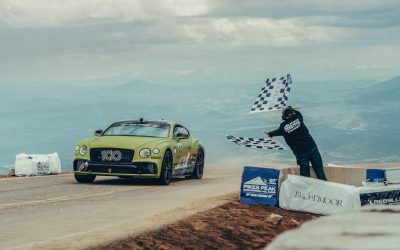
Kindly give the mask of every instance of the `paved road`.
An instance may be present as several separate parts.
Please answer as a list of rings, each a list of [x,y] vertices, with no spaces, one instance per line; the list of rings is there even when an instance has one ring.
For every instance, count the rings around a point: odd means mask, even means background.
[[[71,174],[53,176],[5,179],[0,179],[0,249],[45,249],[64,248],[71,249],[82,248],[158,227],[195,213],[223,203],[223,196],[230,193],[239,191],[242,166],[206,166],[205,175],[202,180],[175,180],[170,186],[160,186],[149,183],[116,178],[102,177],[98,178],[94,184],[77,184]]]

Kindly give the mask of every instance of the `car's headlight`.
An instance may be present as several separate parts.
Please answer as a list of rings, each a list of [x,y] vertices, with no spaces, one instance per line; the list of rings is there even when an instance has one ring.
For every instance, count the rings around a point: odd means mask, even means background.
[[[140,150],[139,155],[143,158],[148,158],[151,154],[151,150],[147,148],[143,148],[145,149]]]
[[[84,145],[80,147],[79,149],[79,153],[82,157],[83,156],[87,153],[87,147]]]
[[[153,151],[154,154],[159,154],[160,152],[161,151],[157,148],[156,147]]]
[[[78,144],[75,149],[76,152],[79,151],[79,147],[80,148]]]

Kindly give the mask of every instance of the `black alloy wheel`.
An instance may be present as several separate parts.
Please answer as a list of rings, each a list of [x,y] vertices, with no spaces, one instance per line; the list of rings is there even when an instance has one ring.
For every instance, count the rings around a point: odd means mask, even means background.
[[[194,170],[191,177],[194,179],[201,179],[203,175],[204,165],[204,160],[205,158],[204,154],[204,150],[201,148],[199,148],[197,156]]]
[[[173,163],[172,154],[170,151],[166,151],[164,155],[163,161],[161,169],[161,173],[159,179],[159,183],[162,185],[169,185],[171,181],[172,177],[172,167]]]

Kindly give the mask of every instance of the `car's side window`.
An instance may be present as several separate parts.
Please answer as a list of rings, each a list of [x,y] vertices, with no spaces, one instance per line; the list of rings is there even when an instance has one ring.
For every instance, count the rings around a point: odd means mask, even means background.
[[[181,126],[181,130],[180,133],[186,136],[189,136],[189,132],[186,128],[182,127]]]
[[[174,128],[174,138],[176,138],[178,133],[179,133],[179,128],[181,127],[177,126]]]
[[[189,137],[189,135],[190,135],[188,130],[185,128],[180,126],[176,126],[174,129],[174,138],[176,138],[178,134],[181,134]]]

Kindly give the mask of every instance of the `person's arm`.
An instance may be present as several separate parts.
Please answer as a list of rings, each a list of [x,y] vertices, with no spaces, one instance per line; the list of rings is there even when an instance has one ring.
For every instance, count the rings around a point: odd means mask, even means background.
[[[283,136],[283,129],[281,125],[279,128],[273,131],[271,131],[267,133],[269,137],[279,136]]]

